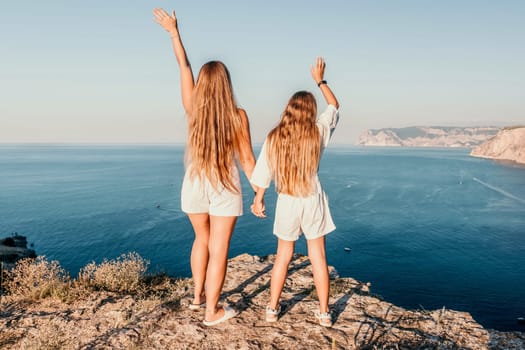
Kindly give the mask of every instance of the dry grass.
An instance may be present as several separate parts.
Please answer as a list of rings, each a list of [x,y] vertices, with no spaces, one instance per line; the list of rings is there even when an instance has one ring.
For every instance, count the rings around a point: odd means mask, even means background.
[[[136,253],[132,252],[121,256],[113,260],[104,260],[100,265],[93,262],[81,269],[77,280],[72,280],[66,271],[61,267],[57,261],[48,261],[45,256],[40,256],[35,259],[22,259],[10,270],[4,272],[3,291],[7,297],[13,300],[21,300],[34,301],[48,297],[57,298],[66,302],[74,301],[88,294],[93,290],[103,290],[125,294],[135,294],[162,299],[177,293],[173,290],[180,285],[167,276],[160,275],[150,276],[145,276],[149,262]]]
[[[145,260],[138,253],[133,252],[124,254],[113,260],[105,260],[99,264],[92,262],[80,270],[78,278],[78,282],[83,286],[115,292],[124,293],[139,293],[141,286],[141,282],[149,265],[149,261]]]
[[[6,272],[6,279],[3,286],[6,293],[12,296],[33,301],[48,297],[55,297],[63,299],[67,296],[70,283],[70,278],[66,271],[61,267],[57,261],[48,261],[43,255],[35,259],[27,258],[19,261],[12,270]]]
[[[174,278],[164,274],[158,274],[154,275],[150,275],[143,277],[144,285],[141,294],[143,298],[148,299],[159,300],[163,302],[167,302],[173,304],[178,304],[180,300],[190,295],[193,288],[191,280]]]
[[[334,297],[342,293],[347,294],[357,287],[357,285],[346,279],[338,278],[334,280],[330,280],[330,297]]]

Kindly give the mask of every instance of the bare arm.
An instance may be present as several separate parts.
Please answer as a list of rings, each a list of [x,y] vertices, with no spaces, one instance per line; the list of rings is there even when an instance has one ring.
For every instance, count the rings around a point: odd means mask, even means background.
[[[165,29],[170,35],[172,42],[174,53],[178,63],[180,71],[180,75],[182,99],[183,105],[187,115],[190,116],[192,112],[192,94],[194,86],[194,79],[190,64],[179,33],[175,11],[170,15],[164,10],[156,7],[153,11],[155,17],[155,21]]]
[[[255,195],[253,203],[250,207],[251,210],[254,215],[261,218],[265,218],[266,217],[265,208],[264,197],[266,190],[266,188],[259,187],[256,192]]]
[[[249,121],[246,112],[242,109],[238,108],[238,112],[242,122],[243,127],[243,131],[241,135],[240,146],[241,147],[240,154],[240,164],[242,168],[248,179],[250,179],[252,175],[255,164],[255,158],[252,147],[250,130]],[[252,188],[256,191],[257,187],[252,184]]]
[[[262,218],[266,216],[265,211],[264,196],[267,189],[270,185],[272,178],[272,174],[270,168],[268,164],[267,153],[267,145],[268,139],[266,139],[263,144],[260,151],[256,164],[251,177],[250,181],[256,192],[253,203],[251,207],[252,213],[257,216]]]
[[[338,109],[339,105],[337,99],[328,85],[324,79],[324,72],[326,64],[323,58],[319,57],[316,61],[315,65],[311,67],[311,74],[314,80],[318,85],[327,103],[334,106]]]

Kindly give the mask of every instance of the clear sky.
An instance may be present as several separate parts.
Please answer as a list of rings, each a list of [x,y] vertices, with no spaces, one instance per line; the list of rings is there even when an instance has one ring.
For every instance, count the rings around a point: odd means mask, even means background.
[[[238,104],[247,110],[251,123],[254,142],[261,142],[277,120],[287,100],[295,90],[306,89],[315,93],[320,107],[325,105],[309,73],[309,66],[319,54],[327,60],[326,79],[340,100],[341,120],[334,141],[338,143],[355,143],[359,134],[367,128],[398,127],[417,125],[458,126],[525,124],[525,0],[468,0],[274,1],[137,1],[121,0],[59,1],[2,1],[0,16],[0,142],[180,143],[185,141],[186,124],[181,102],[177,67],[168,34],[153,21],[152,8],[176,9],[180,29],[195,75],[202,64],[211,59],[223,60],[230,69]]]

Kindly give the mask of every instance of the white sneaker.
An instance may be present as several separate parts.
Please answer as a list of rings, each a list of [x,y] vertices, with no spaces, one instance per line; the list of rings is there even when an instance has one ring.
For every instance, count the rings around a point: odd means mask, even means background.
[[[281,307],[280,304],[276,310],[275,310],[269,307],[268,305],[266,308],[266,322],[276,322],[281,311]]]
[[[315,314],[316,318],[319,320],[319,324],[324,327],[331,327],[332,325],[332,317],[330,312],[322,313],[321,313],[318,311],[316,311]]]

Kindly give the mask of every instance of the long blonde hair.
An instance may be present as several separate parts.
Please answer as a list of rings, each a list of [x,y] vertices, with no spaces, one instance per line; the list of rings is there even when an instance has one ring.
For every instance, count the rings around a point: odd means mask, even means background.
[[[201,67],[193,93],[193,100],[192,114],[189,120],[189,134],[188,147],[192,165],[190,174],[192,178],[196,176],[201,178],[205,176],[216,190],[221,185],[228,190],[236,193],[240,191],[232,179],[231,170],[236,158],[242,151],[240,144],[245,132],[235,101],[229,72],[224,64],[218,61],[210,61]]]
[[[267,156],[270,169],[276,185],[277,192],[290,195],[304,197],[310,195],[314,190],[314,179],[318,169],[320,157],[320,149],[321,143],[319,130],[316,124],[317,107],[315,98],[310,92],[298,91],[289,100],[278,125],[269,132],[267,144]]]

